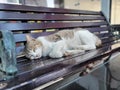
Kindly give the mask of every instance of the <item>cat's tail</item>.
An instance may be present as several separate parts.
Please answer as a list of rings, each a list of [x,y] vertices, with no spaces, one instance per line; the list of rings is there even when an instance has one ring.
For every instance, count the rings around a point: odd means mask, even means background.
[[[102,42],[100,38],[96,36],[95,35],[96,39],[96,47],[101,47],[102,46]]]

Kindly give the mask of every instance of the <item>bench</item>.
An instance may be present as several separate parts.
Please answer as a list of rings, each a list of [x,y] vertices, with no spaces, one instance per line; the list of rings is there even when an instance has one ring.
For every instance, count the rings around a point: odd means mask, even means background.
[[[19,89],[26,90],[30,90],[34,88],[44,84],[52,80],[54,80],[58,78],[67,76],[71,75],[75,73],[81,72],[84,68],[86,66],[90,63],[94,62],[98,60],[102,60],[107,57],[111,56],[111,54],[112,54],[119,51],[120,47],[113,49],[111,49],[111,45],[115,43],[114,37],[111,32],[110,26],[103,14],[102,12],[89,11],[81,10],[63,9],[59,8],[54,8],[40,7],[30,6],[18,5],[0,4],[0,31],[1,33],[0,38],[1,38],[5,30],[9,34],[10,32],[12,40],[10,40],[10,42],[14,42],[13,44],[13,48],[14,48],[15,45],[16,52],[14,49],[13,50],[12,53],[16,53],[12,56],[16,56],[15,60],[12,59],[11,62],[13,62],[15,69],[12,74],[13,75],[9,75],[7,71],[3,69],[1,69],[0,76],[0,81],[1,85],[5,85],[3,89],[13,89],[17,90]],[[19,54],[23,51],[26,40],[25,36],[26,34],[30,34],[34,37],[43,36],[49,35],[56,32],[60,30],[68,29],[72,29],[74,28],[84,28],[94,33],[101,38],[102,42],[102,47],[99,48],[95,50],[87,51],[84,54],[82,53],[71,56],[65,57],[58,59],[52,59],[48,57],[43,58],[35,60],[30,60],[25,57],[26,56]],[[4,65],[10,61],[4,63],[4,61],[1,57],[1,67],[8,67]],[[9,46],[6,40],[5,45],[9,47]],[[5,40],[4,39],[0,39],[2,42]],[[13,73],[17,71],[17,73]],[[8,47],[3,46],[6,48]]]

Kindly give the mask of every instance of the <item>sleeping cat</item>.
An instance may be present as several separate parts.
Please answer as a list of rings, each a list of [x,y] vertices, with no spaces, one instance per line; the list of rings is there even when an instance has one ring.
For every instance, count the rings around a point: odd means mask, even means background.
[[[25,52],[25,56],[30,59],[37,59],[43,57],[48,56],[52,58],[59,58],[65,56],[72,55],[78,53],[86,51],[84,50],[89,50],[96,49],[96,47],[101,45],[101,40],[95,35],[89,31],[85,29],[83,29],[77,28],[79,29],[67,30],[63,30],[58,32],[51,35],[39,37],[36,39],[30,36],[31,35],[26,35],[27,43],[26,42]]]

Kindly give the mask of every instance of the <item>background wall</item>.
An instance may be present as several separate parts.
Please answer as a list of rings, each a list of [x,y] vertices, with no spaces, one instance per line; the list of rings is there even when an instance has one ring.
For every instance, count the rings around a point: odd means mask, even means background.
[[[111,20],[111,24],[120,24],[120,0],[112,0],[112,7]]]
[[[47,6],[47,1],[45,0],[24,0],[24,2],[26,5],[37,6]]]
[[[20,0],[20,3],[27,5],[34,6],[44,6],[47,7],[45,6],[50,7],[54,7],[55,3],[54,5],[54,0]]]
[[[19,4],[19,0],[0,0],[0,3],[10,3],[13,4],[11,3],[18,4]]]
[[[6,0],[0,0],[0,3],[6,3],[8,1]]]
[[[101,10],[101,0],[64,0],[64,8],[76,9],[85,10],[99,11]]]
[[[111,13],[111,9],[110,2],[112,1],[108,0],[101,0],[101,10],[105,16],[108,22],[110,22]]]

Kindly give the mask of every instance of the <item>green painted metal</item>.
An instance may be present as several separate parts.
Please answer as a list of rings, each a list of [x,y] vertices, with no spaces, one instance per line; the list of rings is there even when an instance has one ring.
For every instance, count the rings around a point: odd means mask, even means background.
[[[15,42],[14,37],[12,33],[12,32],[4,30],[1,30],[0,33],[0,57],[1,61],[0,66],[0,70],[8,74],[13,74],[17,72],[17,70],[16,63],[17,65],[16,61],[16,57]]]

